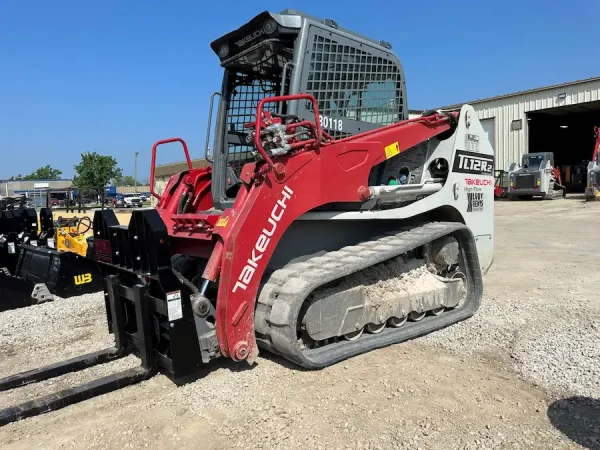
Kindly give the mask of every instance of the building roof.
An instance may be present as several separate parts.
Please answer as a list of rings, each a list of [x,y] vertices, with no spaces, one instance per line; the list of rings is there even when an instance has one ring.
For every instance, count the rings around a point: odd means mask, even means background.
[[[588,82],[600,81],[600,76],[598,77],[593,77],[552,85],[511,93],[480,99],[473,100],[460,103],[452,105],[445,106],[439,109],[456,109],[460,107],[465,104],[474,104],[507,98],[517,96],[558,88],[561,88],[574,85],[581,84]]]
[[[23,179],[0,179],[0,183],[6,183],[25,182],[70,182],[73,180],[67,179],[27,179],[21,178]]]
[[[188,169],[187,163],[185,161],[181,162],[177,162],[160,165],[157,165],[155,169],[155,177],[169,177],[174,174],[181,172]],[[211,165],[206,159],[202,158],[203,159],[192,159],[192,166],[195,168],[201,168]]]
[[[155,177],[168,177],[188,169],[187,162],[183,161],[176,162],[170,163],[155,166]],[[231,161],[239,161],[251,159],[253,153],[249,152],[236,152],[228,155],[228,159]],[[212,165],[210,162],[203,158],[191,159],[192,167],[197,169]]]

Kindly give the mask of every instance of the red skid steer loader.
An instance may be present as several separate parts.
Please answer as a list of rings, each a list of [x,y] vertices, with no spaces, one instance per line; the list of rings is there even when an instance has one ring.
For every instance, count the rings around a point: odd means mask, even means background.
[[[403,69],[388,43],[372,40],[345,29],[332,20],[322,20],[289,9],[277,14],[262,12],[245,25],[211,43],[224,71],[217,112],[213,152],[206,151],[211,167],[193,169],[185,141],[177,138],[157,142],[152,150],[151,187],[158,144],[181,142],[189,168],[171,177],[163,193],[151,192],[159,201],[155,208],[134,211],[128,226],[120,226],[111,210],[94,213],[94,255],[103,272],[108,325],[115,338],[116,347],[1,380],[0,389],[10,389],[132,354],[139,356],[141,366],[0,411],[0,424],[59,408],[145,379],[159,371],[177,380],[222,357],[255,364],[260,348],[280,355],[303,368],[319,369],[363,353],[411,339],[467,319],[477,311],[482,297],[482,278],[493,262],[494,154],[472,107],[466,104],[457,112],[432,111],[409,121]]]

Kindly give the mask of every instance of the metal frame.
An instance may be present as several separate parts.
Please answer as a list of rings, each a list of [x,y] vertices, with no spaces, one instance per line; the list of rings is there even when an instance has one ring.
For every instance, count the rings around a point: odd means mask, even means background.
[[[152,346],[148,345],[140,348],[141,366],[97,379],[92,381],[7,408],[0,410],[0,425],[6,424],[65,407],[98,395],[104,394],[141,381],[150,378],[156,371]],[[115,347],[87,354],[58,363],[23,372],[0,379],[0,391],[5,391],[82,370],[127,356],[130,352],[127,347],[124,326],[125,319],[119,306],[114,297],[109,297],[110,306],[116,325],[112,327],[115,335]],[[150,331],[149,309],[144,297],[145,287],[137,284],[134,289],[134,299],[136,307],[136,322],[139,328],[140,342],[148,342],[147,337]],[[106,282],[114,284],[114,278],[109,277]]]
[[[308,94],[318,97],[320,92],[308,87],[313,43],[316,36],[326,39],[333,39],[343,48],[343,52],[335,56],[341,59],[350,57],[350,50],[354,56],[362,51],[365,57],[378,59],[377,64],[381,65],[383,61],[387,61],[386,67],[394,68],[398,85],[396,86],[397,96],[402,103],[395,119],[376,123],[355,120],[334,115],[323,114],[323,123],[325,130],[335,138],[345,137],[407,119],[408,109],[404,71],[398,58],[391,51],[391,45],[364,37],[354,32],[339,27],[335,21],[326,19],[322,20],[295,10],[287,9],[278,14],[270,14],[280,25],[288,30],[297,30],[294,45],[292,59],[285,64],[282,71],[282,77],[291,73],[288,91],[282,85],[274,95],[283,95]],[[227,185],[225,181],[228,164],[230,160],[227,141],[230,86],[232,72],[225,68],[222,83],[216,122],[212,160],[213,164],[213,173],[211,189],[214,207],[218,212],[234,206],[235,198],[226,196]],[[314,113],[303,101],[292,100],[280,105],[279,113],[285,110],[288,115],[297,115],[306,120],[312,120]],[[343,132],[327,126],[331,123],[343,124]],[[260,14],[246,24],[254,23],[259,17],[269,17],[269,13],[265,12]],[[218,42],[234,33],[229,34],[212,43],[213,50],[217,51]],[[211,101],[208,130],[211,128],[213,93]],[[363,64],[357,72],[368,73]],[[209,144],[207,140],[204,153],[209,154]],[[222,61],[223,65],[236,58]],[[241,55],[250,50],[244,50]],[[330,92],[335,92],[331,87]],[[342,70],[340,62],[340,74]]]

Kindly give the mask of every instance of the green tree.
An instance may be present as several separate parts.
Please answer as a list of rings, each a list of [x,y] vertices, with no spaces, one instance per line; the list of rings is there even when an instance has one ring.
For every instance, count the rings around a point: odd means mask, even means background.
[[[26,180],[37,180],[35,179],[52,180],[59,179],[63,172],[50,166],[51,165],[47,165],[39,168],[37,170],[28,175],[23,178]]]
[[[104,188],[112,179],[117,179],[122,178],[122,169],[118,168],[116,159],[111,156],[105,156],[94,152],[81,153],[81,162],[74,166],[76,174],[73,180],[73,185],[81,190],[82,195],[88,195],[92,193],[103,196]]]
[[[113,179],[112,185],[115,186],[133,186],[137,183],[135,183],[135,179],[133,176],[129,175],[124,175],[126,176],[120,176]],[[139,181],[137,184],[140,185]]]

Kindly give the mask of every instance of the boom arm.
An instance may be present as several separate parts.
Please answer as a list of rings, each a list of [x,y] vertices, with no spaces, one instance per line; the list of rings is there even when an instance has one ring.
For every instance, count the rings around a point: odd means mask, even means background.
[[[280,156],[271,171],[268,162],[249,163],[242,168],[243,185],[232,208],[225,211],[213,233],[220,236],[203,275],[203,279],[214,282],[219,277],[219,287],[217,307],[217,332],[221,353],[237,361],[247,359],[252,362],[258,353],[254,333],[254,307],[260,280],[278,242],[293,221],[310,210],[329,203],[358,202],[366,201],[371,195],[368,185],[369,174],[374,166],[414,146],[449,130],[458,115],[435,115],[397,123],[389,126],[336,141],[324,143],[315,140],[314,135],[305,141],[297,143],[296,148],[311,148]],[[292,97],[277,97],[265,101],[283,101],[296,99]],[[318,130],[317,119],[311,130]],[[264,119],[257,115],[257,124]]]

